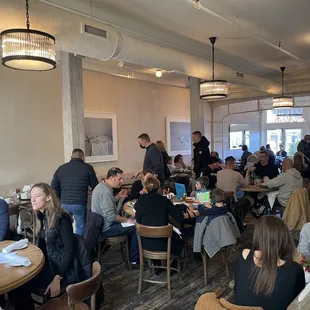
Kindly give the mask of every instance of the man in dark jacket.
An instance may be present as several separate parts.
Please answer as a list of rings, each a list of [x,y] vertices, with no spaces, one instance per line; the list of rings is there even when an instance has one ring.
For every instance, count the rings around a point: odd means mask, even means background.
[[[136,177],[141,173],[147,171],[145,170],[149,170],[153,171],[156,176],[162,185],[163,185],[165,180],[164,169],[164,164],[162,154],[160,150],[156,145],[156,144],[151,142],[149,135],[145,133],[143,133],[138,137],[138,141],[139,145],[142,149],[146,149],[145,157],[144,158],[143,169],[142,169],[135,173],[134,177]]]
[[[300,152],[302,152],[309,161],[310,159],[310,135],[305,135],[303,140],[300,141],[297,147],[297,151]]]
[[[8,205],[5,200],[1,199],[0,200],[0,241],[2,241],[8,238],[9,234],[9,218]]]
[[[208,164],[209,164],[210,158],[210,153],[209,146],[210,142],[206,139],[206,137],[202,135],[200,131],[196,131],[192,133],[192,137],[194,144],[193,143],[194,149],[194,159],[193,157],[194,163],[194,170],[196,177],[199,177],[204,167]]]
[[[248,146],[246,145],[242,145],[242,149],[243,153],[241,158],[240,171],[243,171],[246,165],[248,157],[251,155],[252,155],[252,153],[248,151]]]
[[[92,166],[84,162],[84,152],[80,149],[74,149],[72,153],[72,157],[69,163],[64,164],[57,169],[53,177],[51,185],[60,201],[63,208],[67,210],[72,216],[73,214],[76,224],[76,233],[83,236],[87,213],[87,206],[88,190],[89,186],[93,189],[97,186],[98,182],[95,172]]]

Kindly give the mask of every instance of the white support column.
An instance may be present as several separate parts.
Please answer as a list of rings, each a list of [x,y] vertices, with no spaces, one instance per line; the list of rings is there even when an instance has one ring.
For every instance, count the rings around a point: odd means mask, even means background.
[[[205,134],[204,129],[204,101],[200,99],[199,79],[197,78],[190,77],[190,112],[191,126],[191,130],[192,132],[196,131],[200,131],[203,135]]]
[[[61,61],[62,79],[62,97],[63,119],[64,143],[64,153],[66,162],[70,160],[72,151],[75,148],[81,148],[83,151],[85,147],[84,128],[84,115],[83,92],[83,81],[82,62],[82,58],[66,52],[61,52],[60,61]]]

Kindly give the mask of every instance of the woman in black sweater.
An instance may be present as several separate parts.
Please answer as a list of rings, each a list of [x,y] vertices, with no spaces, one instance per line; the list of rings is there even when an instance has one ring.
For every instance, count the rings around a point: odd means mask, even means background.
[[[265,310],[285,310],[305,286],[305,279],[303,267],[293,261],[293,255],[295,251],[295,246],[290,233],[285,223],[279,218],[275,216],[262,216],[256,223],[254,231],[253,246],[252,250],[244,249],[237,261],[235,276],[235,304],[242,306],[257,306],[261,307]]]
[[[184,216],[181,210],[173,205],[171,201],[157,192],[160,186],[159,181],[154,176],[150,176],[143,182],[144,188],[147,193],[141,196],[135,205],[137,223],[148,226],[164,226],[169,224],[169,214],[176,222],[181,222],[184,220]],[[154,251],[167,251],[167,239],[155,239],[143,238],[142,241],[144,249]],[[172,241],[171,246],[172,246],[171,253],[175,255],[179,255],[183,248],[183,240],[173,231]]]
[[[156,141],[156,144],[157,146],[160,150],[162,155],[164,167],[164,172],[165,180],[167,180],[171,175],[171,173],[168,167],[168,162],[169,156],[166,150],[164,143],[161,141]]]
[[[71,216],[63,209],[59,206],[59,202],[53,189],[47,183],[38,183],[33,186],[31,190],[31,200],[33,211],[37,214],[36,223],[36,233],[38,242],[37,244],[42,251],[45,257],[45,265],[41,272],[33,279],[24,285],[14,290],[9,293],[10,299],[16,310],[33,310],[35,309],[31,296],[32,289],[46,288],[45,293],[52,297],[59,296],[61,287],[76,282],[76,273],[73,264],[75,249],[75,240],[73,232]]]

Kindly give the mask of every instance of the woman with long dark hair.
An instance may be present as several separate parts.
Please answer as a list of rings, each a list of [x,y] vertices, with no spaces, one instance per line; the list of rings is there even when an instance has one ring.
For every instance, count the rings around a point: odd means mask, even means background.
[[[296,249],[293,240],[286,224],[279,218],[275,216],[262,216],[256,223],[254,231],[253,245],[252,249],[244,249],[237,261],[235,276],[235,304],[243,306],[259,306],[266,310],[285,310],[305,286],[305,280],[303,268],[298,264],[293,261],[293,256]]]
[[[61,287],[76,282],[76,276],[73,262],[76,244],[73,232],[72,219],[70,215],[63,209],[60,206],[54,190],[47,183],[36,183],[31,190],[31,201],[33,210],[36,214],[36,234],[38,242],[37,245],[42,251],[45,257],[45,265],[41,272],[32,280],[19,288],[9,293],[10,299],[16,310],[33,310],[35,309],[31,296],[32,289],[45,288],[45,294],[51,297],[59,296]]]
[[[169,156],[166,150],[165,144],[161,141],[160,140],[155,142],[157,146],[160,150],[162,154],[164,166],[164,170],[165,180],[168,179],[171,175],[171,173],[168,167],[168,160]]]

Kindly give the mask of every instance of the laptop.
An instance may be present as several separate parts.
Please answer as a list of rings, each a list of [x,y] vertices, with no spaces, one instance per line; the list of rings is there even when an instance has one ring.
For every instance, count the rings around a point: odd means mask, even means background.
[[[206,203],[210,203],[210,190],[205,190],[201,191],[195,191],[195,200],[199,201],[202,204]]]
[[[183,194],[187,194],[186,191],[185,185],[180,183],[175,183],[176,196],[178,199],[182,199]]]

